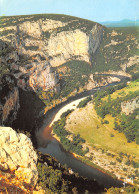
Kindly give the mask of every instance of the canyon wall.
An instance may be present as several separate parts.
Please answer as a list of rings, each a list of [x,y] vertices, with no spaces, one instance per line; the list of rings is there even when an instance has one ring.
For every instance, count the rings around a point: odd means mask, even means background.
[[[16,119],[17,113],[20,107],[19,102],[19,93],[18,88],[16,84],[16,81],[14,77],[9,75],[5,75],[0,81],[0,97],[1,95],[0,102],[0,125],[11,125],[14,120]]]
[[[12,43],[17,49],[19,54],[22,55],[35,56],[33,55],[39,54],[49,60],[50,64],[54,67],[59,66],[68,61],[75,59],[79,60],[83,60],[90,63],[90,58],[96,51],[99,47],[101,42],[103,32],[103,28],[101,25],[94,22],[88,23],[89,27],[81,25],[81,21],[76,20],[64,21],[60,21],[48,19],[39,19],[36,21],[31,21],[31,17],[29,21],[25,21],[19,20],[17,27],[14,25],[4,29],[5,30],[12,30],[12,32],[7,35],[3,37],[4,40],[9,41],[9,34],[10,36],[10,42],[12,39]]]

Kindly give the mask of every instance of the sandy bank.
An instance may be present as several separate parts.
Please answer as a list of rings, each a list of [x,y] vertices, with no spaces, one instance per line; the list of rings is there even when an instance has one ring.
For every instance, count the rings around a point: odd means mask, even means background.
[[[54,122],[58,121],[63,113],[70,109],[70,110],[73,109],[75,110],[80,102],[81,101],[87,97],[82,97],[84,98],[81,98],[70,103],[66,105],[58,111],[58,112],[55,116],[53,120],[50,124],[49,126],[52,127],[52,126],[54,123]]]

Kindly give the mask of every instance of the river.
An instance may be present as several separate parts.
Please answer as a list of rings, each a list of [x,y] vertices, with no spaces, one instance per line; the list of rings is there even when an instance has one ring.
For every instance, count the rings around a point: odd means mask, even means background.
[[[55,116],[59,111],[60,109],[71,102],[75,101],[76,100],[87,96],[92,95],[98,90],[100,89],[104,89],[110,85],[114,85],[118,83],[114,83],[106,86],[96,88],[89,91],[86,91],[69,98],[68,100],[58,105],[50,110],[46,113],[45,118],[40,129],[36,133],[37,140],[39,145],[40,145],[38,150],[42,152],[42,153],[46,153],[54,157],[63,165],[65,164],[75,172],[79,174],[79,175],[90,179],[95,180],[100,184],[104,185],[104,187],[109,188],[113,186],[114,187],[121,187],[124,185],[121,181],[113,179],[112,177],[104,173],[97,169],[87,165],[83,163],[77,159],[71,154],[69,152],[65,151],[61,145],[51,134],[51,127],[49,127]]]

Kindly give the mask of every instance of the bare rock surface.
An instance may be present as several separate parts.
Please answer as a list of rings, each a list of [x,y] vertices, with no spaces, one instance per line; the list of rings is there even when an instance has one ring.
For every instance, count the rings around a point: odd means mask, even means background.
[[[24,134],[15,132],[12,128],[8,127],[0,127],[0,169],[3,170],[7,170],[14,171],[15,175],[22,181],[26,183],[30,184],[33,186],[35,186],[37,182],[38,178],[38,174],[36,165],[37,163],[37,155],[33,148],[33,146],[31,140],[25,135]]]
[[[126,114],[127,115],[128,115],[134,112],[134,109],[135,111],[138,107],[139,109],[139,97],[137,97],[129,101],[125,101],[121,103],[122,112]]]

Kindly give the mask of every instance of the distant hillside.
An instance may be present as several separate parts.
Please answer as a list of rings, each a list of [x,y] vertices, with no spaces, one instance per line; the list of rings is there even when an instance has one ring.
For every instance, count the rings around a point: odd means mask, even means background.
[[[133,26],[131,27],[135,26],[139,26],[139,20],[134,21],[126,19],[119,21],[112,21],[100,22],[101,24],[107,27],[128,27]]]

